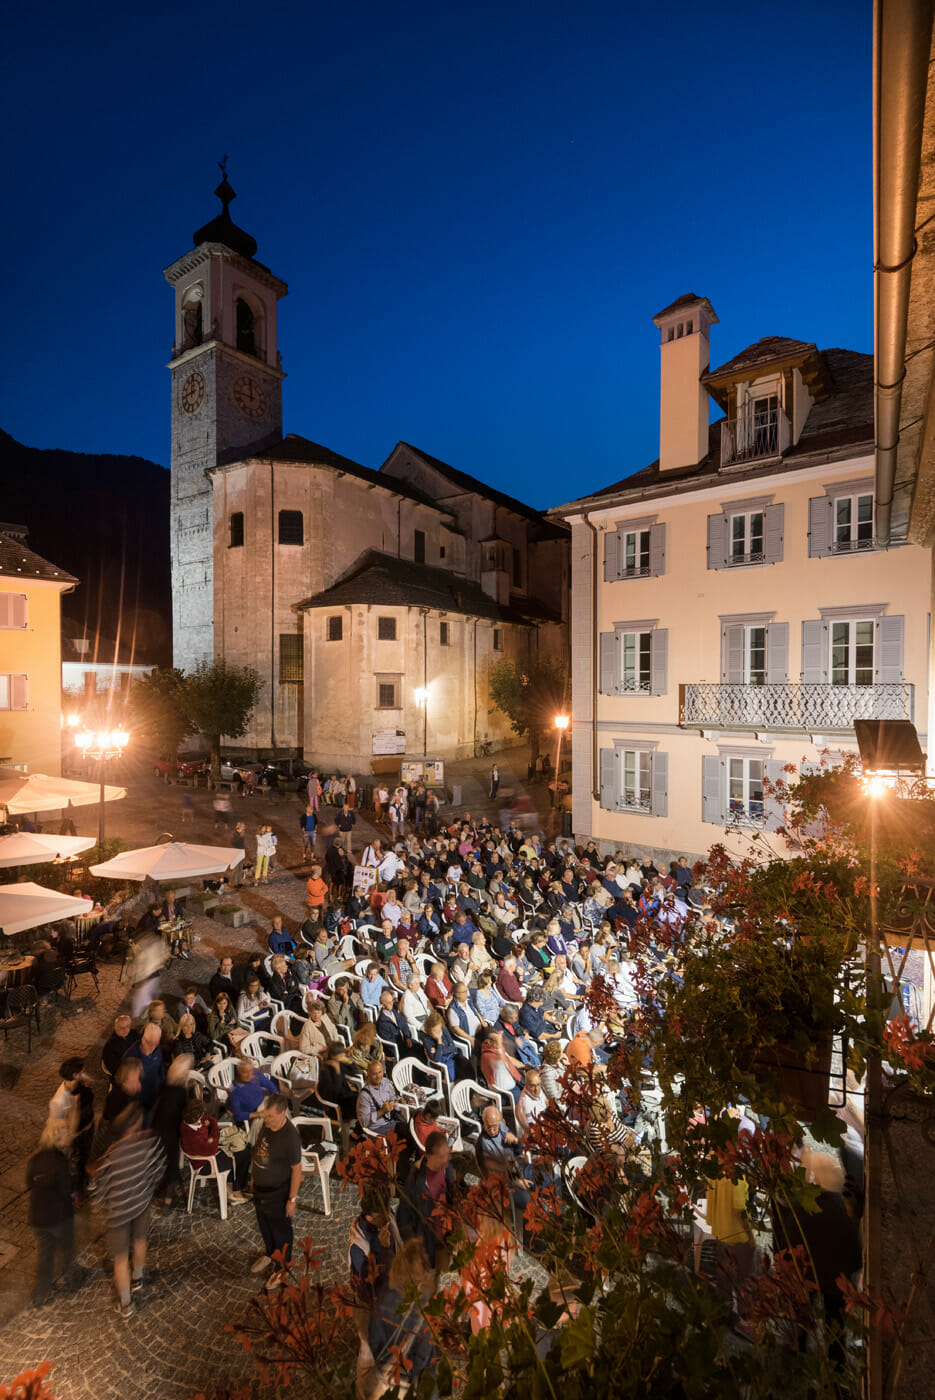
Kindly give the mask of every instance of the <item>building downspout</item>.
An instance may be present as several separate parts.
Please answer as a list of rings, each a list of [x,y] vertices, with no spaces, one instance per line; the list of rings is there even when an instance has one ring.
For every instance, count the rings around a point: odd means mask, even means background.
[[[881,547],[890,544],[894,487],[896,475],[912,263],[917,248],[915,230],[925,103],[935,0],[874,0],[874,245],[875,335],[874,393],[875,423],[875,499],[876,541]]]
[[[599,759],[597,717],[599,686],[598,583],[598,531],[586,511],[582,518],[592,534],[592,580],[591,595],[592,617],[591,623],[592,645],[591,714],[592,741],[591,764],[591,796],[594,801],[600,802]]]

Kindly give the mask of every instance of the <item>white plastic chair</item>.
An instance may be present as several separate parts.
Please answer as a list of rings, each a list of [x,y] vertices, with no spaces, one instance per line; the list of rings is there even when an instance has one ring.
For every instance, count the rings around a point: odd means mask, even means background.
[[[221,1219],[225,1221],[228,1217],[227,1183],[229,1174],[228,1170],[218,1171],[216,1156],[206,1158],[192,1157],[182,1153],[190,1171],[190,1177],[187,1208],[187,1213],[191,1215],[196,1186],[204,1186],[213,1180],[217,1183]],[[208,1171],[202,1172],[201,1167],[207,1167]]]
[[[246,1036],[240,1047],[241,1055],[246,1057],[263,1066],[268,1066],[283,1050],[283,1037],[274,1034],[270,1031],[258,1031]],[[270,1045],[274,1046],[272,1055],[270,1051]]]
[[[359,958],[361,953],[359,940],[352,934],[347,934],[342,936],[337,946],[336,955],[342,962],[354,957]]]
[[[423,979],[427,979],[431,972],[433,965],[439,960],[429,953],[414,953],[414,960],[422,973]]]
[[[235,1073],[238,1062],[237,1058],[229,1057],[212,1066],[208,1072],[207,1078],[209,1083],[216,1091],[220,1100],[226,1103],[228,1096],[228,1092],[234,1081]]]
[[[276,1013],[271,1022],[270,1032],[284,1040],[290,1037],[298,1038],[307,1020],[295,1011],[284,1009]]]
[[[363,977],[374,959],[364,957],[360,959],[355,963],[354,972],[356,976]]]
[[[459,1119],[440,1115],[436,1121],[436,1128],[446,1134],[452,1151],[459,1152],[464,1149],[464,1143],[460,1129]],[[410,1136],[419,1154],[424,1153],[424,1148],[415,1131],[415,1114],[409,1121]]]
[[[471,1100],[475,1096],[501,1110],[502,1106],[499,1094],[471,1080],[463,1080],[451,1086],[450,1094],[451,1108],[465,1131],[464,1135],[471,1141],[479,1136],[481,1129],[481,1115],[484,1105],[476,1109]]]
[[[338,1154],[338,1149],[334,1142],[331,1121],[327,1116],[300,1116],[292,1118],[293,1123],[302,1138],[302,1128],[319,1127],[322,1131],[324,1141],[319,1144],[307,1144],[303,1141],[302,1152],[302,1167],[303,1175],[316,1172],[320,1181],[323,1198],[324,1212],[327,1217],[331,1216],[330,1174]],[[324,1150],[315,1151],[316,1145]]]
[[[316,1057],[306,1054],[299,1050],[293,1049],[283,1051],[272,1060],[269,1069],[270,1077],[278,1081],[283,1086],[283,1092],[289,1095],[294,1107],[292,1070],[298,1060],[304,1062],[308,1067],[306,1076],[311,1083],[317,1084],[319,1073],[318,1061]]]
[[[427,1089],[430,1097],[438,1097],[446,1104],[448,1100],[446,1079],[444,1072],[435,1066],[428,1065],[412,1057],[406,1057],[391,1068],[390,1075],[393,1084],[404,1102],[417,1107],[422,1100],[420,1094],[411,1092],[411,1086]],[[432,1088],[420,1082],[419,1076],[428,1077],[432,1083]]]

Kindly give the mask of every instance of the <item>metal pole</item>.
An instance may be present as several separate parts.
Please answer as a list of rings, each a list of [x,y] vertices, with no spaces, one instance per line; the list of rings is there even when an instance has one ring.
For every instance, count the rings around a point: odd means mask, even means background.
[[[882,1077],[881,1056],[872,1039],[867,1059],[865,1108],[866,1116],[866,1185],[864,1255],[865,1283],[869,1292],[877,1294],[881,1283],[881,1225],[883,1135],[882,1128]],[[880,993],[881,962],[878,927],[876,820],[876,798],[870,797],[870,941],[865,960],[868,1010],[875,1021],[882,1013],[882,999]],[[870,1317],[868,1324],[867,1365],[864,1380],[865,1400],[881,1400],[883,1389],[882,1329]]]
[[[99,812],[98,845],[102,847],[105,837],[105,761],[103,755],[99,760]]]

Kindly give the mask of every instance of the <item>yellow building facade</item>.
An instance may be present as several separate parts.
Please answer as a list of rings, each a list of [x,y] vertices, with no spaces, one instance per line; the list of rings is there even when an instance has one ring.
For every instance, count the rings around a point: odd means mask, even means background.
[[[75,587],[76,579],[29,549],[25,527],[0,525],[0,766],[13,766],[58,777],[61,773],[62,728],[61,596]]]

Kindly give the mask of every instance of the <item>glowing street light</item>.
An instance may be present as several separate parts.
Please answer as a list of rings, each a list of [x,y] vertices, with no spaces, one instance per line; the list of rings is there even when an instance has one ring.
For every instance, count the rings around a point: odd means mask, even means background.
[[[99,846],[103,843],[105,835],[105,772],[106,764],[122,756],[130,741],[129,733],[121,729],[94,732],[86,728],[75,734],[75,745],[86,757],[97,761],[99,768],[99,821],[98,842]]]

